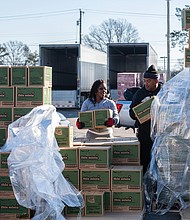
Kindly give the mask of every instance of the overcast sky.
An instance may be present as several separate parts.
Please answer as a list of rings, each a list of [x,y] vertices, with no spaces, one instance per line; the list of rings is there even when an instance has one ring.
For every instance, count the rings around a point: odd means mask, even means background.
[[[158,60],[161,66],[164,60],[159,58],[162,56],[167,56],[167,40],[166,36],[167,30],[167,0],[101,0],[53,0],[34,0],[30,1],[20,0],[15,1],[11,0],[0,0],[1,4],[0,27],[1,25],[0,44],[13,40],[21,41],[29,46],[32,51],[37,50],[38,52],[39,44],[53,43],[74,43],[78,40],[79,30],[76,24],[79,17],[79,9],[81,9],[84,13],[82,17],[82,34],[89,34],[89,27],[93,25],[100,25],[105,20],[112,18],[116,19],[121,18],[125,19],[137,29],[142,42],[149,42],[158,55]],[[181,23],[175,15],[176,11],[176,7],[183,8],[190,3],[189,0],[170,0],[170,31],[177,30],[181,30]],[[178,52],[178,49],[171,49],[171,65],[177,62],[177,58],[183,58],[184,54]]]

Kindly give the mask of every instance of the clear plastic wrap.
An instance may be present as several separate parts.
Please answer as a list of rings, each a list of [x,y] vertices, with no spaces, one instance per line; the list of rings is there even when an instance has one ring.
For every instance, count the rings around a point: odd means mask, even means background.
[[[29,113],[9,125],[8,130],[8,137],[5,145],[1,148],[0,152],[11,152],[7,160],[11,182],[15,196],[19,204],[30,209],[35,210],[35,216],[31,219],[36,220],[48,219],[51,220],[61,220],[65,219],[62,214],[65,205],[72,207],[83,207],[83,198],[81,193],[70,183],[65,179],[62,173],[65,166],[54,135],[55,127],[59,125],[60,118],[56,112],[55,106],[49,105],[43,105],[35,108]]]
[[[189,170],[190,162],[190,69],[187,68],[181,72],[164,84],[162,88],[155,98],[151,106],[151,137],[154,141],[152,149],[150,166],[144,177],[145,200],[148,205],[148,212],[153,210],[158,213],[163,214],[175,207],[179,210],[185,208],[190,205],[190,168]]]

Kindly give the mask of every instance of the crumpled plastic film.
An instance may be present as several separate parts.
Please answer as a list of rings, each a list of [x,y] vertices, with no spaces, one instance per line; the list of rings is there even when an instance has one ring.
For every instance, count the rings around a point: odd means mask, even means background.
[[[83,198],[81,193],[70,183],[66,180],[62,174],[65,166],[54,135],[55,127],[58,126],[60,119],[54,106],[50,105],[43,105],[35,108],[29,113],[9,125],[8,130],[8,137],[5,145],[1,148],[0,152],[11,152],[7,160],[11,182],[15,196],[19,204],[30,209],[35,210],[35,216],[31,219],[36,220],[46,219],[51,220],[61,220],[65,219],[62,214],[65,205],[72,207],[76,207],[83,208]]]
[[[190,130],[190,69],[186,68],[164,84],[162,88],[153,101],[151,107],[151,137],[154,142],[152,149],[150,166],[144,177],[144,183],[146,207],[149,212],[153,211],[161,214],[165,214],[168,211],[174,208],[178,210],[183,209],[190,205]]]

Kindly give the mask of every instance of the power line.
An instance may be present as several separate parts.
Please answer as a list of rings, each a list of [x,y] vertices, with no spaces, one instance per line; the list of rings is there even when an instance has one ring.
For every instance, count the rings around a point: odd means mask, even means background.
[[[39,13],[27,14],[16,15],[6,16],[0,16],[0,20],[10,20],[21,19],[25,19],[36,18],[41,17],[56,16],[66,14],[70,14],[78,12],[78,9],[73,9],[71,10],[58,11],[50,12]]]
[[[7,20],[24,19],[36,18],[43,17],[53,16],[57,16],[65,14],[70,14],[78,12],[78,9],[73,9],[69,10],[58,11],[46,12],[35,13],[25,14],[16,15],[4,16],[0,16],[0,20],[2,21]],[[117,14],[133,16],[137,16],[144,17],[142,16],[151,17],[161,17],[165,18],[167,16],[164,14],[160,14],[142,13],[135,13],[123,11],[111,11],[101,10],[85,9],[85,11],[87,11],[91,13],[100,14]],[[176,15],[172,15],[170,16],[174,16]]]
[[[136,13],[129,12],[123,11],[125,12],[119,11],[121,12],[117,11],[112,11],[98,10],[88,9],[84,9],[87,11],[91,11],[89,12],[94,13],[98,14],[96,13],[102,14],[106,14],[104,13],[111,14],[121,14],[135,16],[140,16],[140,17],[145,16],[158,17],[162,17],[164,18],[168,15],[164,14],[159,14],[143,13],[138,13],[134,12]],[[176,15],[169,15],[171,16],[175,16],[176,18]]]

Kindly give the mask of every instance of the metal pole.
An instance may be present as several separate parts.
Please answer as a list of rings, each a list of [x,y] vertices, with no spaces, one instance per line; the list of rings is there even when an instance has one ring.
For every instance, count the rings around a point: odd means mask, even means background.
[[[171,78],[170,67],[170,2],[169,4],[170,0],[166,0],[167,2],[167,81]]]
[[[166,73],[166,64],[165,66],[167,57],[165,56],[159,58],[163,58],[164,60],[164,73]]]
[[[82,9],[79,9],[80,13],[79,24],[79,44],[83,43],[82,42],[82,13],[84,14],[83,10],[82,12],[81,10]]]

